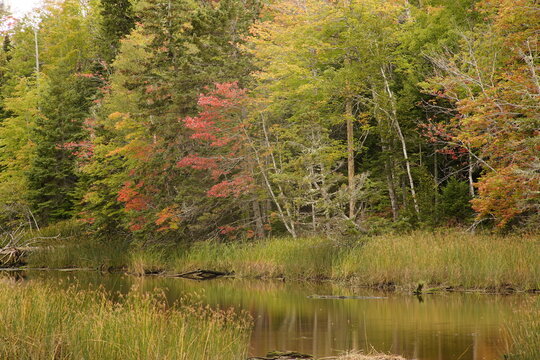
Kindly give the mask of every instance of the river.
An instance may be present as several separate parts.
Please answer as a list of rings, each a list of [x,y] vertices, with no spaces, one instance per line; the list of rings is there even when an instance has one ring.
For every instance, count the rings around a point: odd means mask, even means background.
[[[335,355],[349,350],[370,349],[402,355],[408,359],[431,360],[461,360],[500,359],[510,345],[505,331],[506,327],[515,317],[515,312],[525,305],[527,295],[493,295],[482,293],[444,293],[424,296],[420,298],[406,294],[381,292],[368,289],[352,289],[329,283],[309,283],[231,279],[218,279],[200,282],[176,278],[150,277],[139,278],[122,274],[103,274],[96,272],[29,271],[9,275],[23,281],[44,281],[62,287],[76,285],[85,288],[103,287],[111,292],[111,296],[132,291],[162,291],[170,302],[192,293],[203,302],[215,307],[228,308],[249,312],[255,321],[250,344],[250,355],[261,356],[272,350],[293,350],[321,357]],[[366,299],[318,299],[308,297],[315,294],[324,295],[366,296]]]

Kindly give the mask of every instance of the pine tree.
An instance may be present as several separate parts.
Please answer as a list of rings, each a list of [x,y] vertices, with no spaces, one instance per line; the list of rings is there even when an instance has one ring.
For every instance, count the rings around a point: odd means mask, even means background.
[[[100,46],[102,49],[101,54],[106,62],[109,63],[113,60],[117,53],[120,45],[120,40],[130,33],[135,26],[136,19],[131,1],[129,0],[101,0],[101,31]]]
[[[141,1],[137,7],[137,16],[141,23],[122,43],[120,51],[113,65],[114,73],[111,79],[111,91],[103,100],[102,116],[98,121],[99,135],[96,139],[95,154],[101,154],[100,163],[90,163],[83,171],[89,170],[95,177],[85,199],[90,199],[85,206],[88,217],[97,224],[111,223],[109,213],[114,212],[118,203],[125,207],[126,227],[133,231],[154,230],[162,226],[154,222],[164,214],[179,209],[188,209],[190,215],[174,213],[174,217],[183,219],[179,231],[186,233],[195,232],[207,232],[216,230],[215,224],[209,229],[208,224],[223,216],[223,212],[208,210],[216,207],[216,200],[207,198],[205,194],[209,187],[207,180],[190,178],[187,169],[177,168],[176,163],[193,147],[189,132],[179,119],[198,113],[197,99],[205,87],[217,82],[237,80],[245,82],[251,69],[249,61],[240,48],[245,33],[257,14],[257,5],[234,0],[226,0],[216,3],[185,1],[165,2],[158,0]],[[109,177],[104,170],[114,163],[121,169]],[[92,204],[107,203],[104,212]]]
[[[75,155],[72,146],[84,139],[83,121],[88,116],[93,97],[96,91],[96,84],[87,73],[93,62],[95,52],[91,24],[94,19],[81,2],[67,0],[59,7],[50,7],[50,15],[45,15],[40,24],[40,58],[42,62],[41,71],[38,75],[37,85],[39,90],[38,107],[41,115],[35,120],[35,129],[31,139],[35,144],[35,155],[28,171],[29,198],[37,216],[45,223],[54,220],[68,218],[73,215],[75,190],[78,178]]]

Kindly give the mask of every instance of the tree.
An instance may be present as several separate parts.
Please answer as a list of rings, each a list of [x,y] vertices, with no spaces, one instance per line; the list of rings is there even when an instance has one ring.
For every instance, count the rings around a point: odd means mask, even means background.
[[[524,0],[516,2],[504,1],[480,1],[479,8],[489,22],[477,26],[473,32],[463,32],[460,49],[456,54],[449,52],[432,56],[432,61],[440,70],[439,76],[432,79],[431,89],[437,91],[438,96],[455,104],[457,113],[454,119],[456,131],[453,139],[467,149],[482,165],[484,172],[477,184],[479,195],[472,203],[480,218],[493,217],[500,228],[519,216],[538,213],[540,201],[539,195],[540,181],[538,174],[538,102],[540,94],[540,83],[537,71],[539,54],[537,49],[539,24],[536,20],[540,12],[531,1]]]
[[[100,52],[104,58],[105,62],[110,63],[116,55],[120,46],[120,40],[130,33],[135,26],[136,19],[131,1],[129,0],[101,0],[101,9],[100,14],[102,19],[101,22],[101,27],[100,46],[104,49]]]
[[[86,76],[81,76],[91,68],[94,57],[92,23],[93,19],[85,6],[77,1],[65,1],[61,6],[51,5],[42,17],[39,34],[41,46],[40,57],[42,64],[37,83],[38,89],[38,108],[41,116],[36,117],[31,140],[35,143],[35,153],[28,171],[28,182],[30,203],[43,222],[72,217],[75,201],[74,195],[78,178],[75,157],[69,145],[78,142],[84,138],[83,121],[88,115],[96,89],[96,84]]]
[[[198,113],[197,99],[205,87],[215,83],[237,80],[246,81],[251,65],[238,46],[244,41],[242,37],[257,13],[257,5],[228,0],[217,3],[202,3],[187,1],[174,2],[167,6],[156,0],[139,2],[135,12],[141,22],[130,35],[123,40],[120,51],[113,64],[114,71],[109,88],[100,107],[96,124],[95,157],[83,170],[88,173],[90,185],[82,208],[86,217],[99,224],[108,223],[118,204],[124,207],[123,226],[136,233],[151,233],[157,241],[168,236],[178,239],[178,233],[195,239],[203,233],[218,235],[221,218],[229,214],[216,208],[216,198],[205,197],[210,179],[195,179],[188,175],[191,170],[177,166],[178,161],[197,147],[195,139],[190,139],[191,131],[179,120]]]

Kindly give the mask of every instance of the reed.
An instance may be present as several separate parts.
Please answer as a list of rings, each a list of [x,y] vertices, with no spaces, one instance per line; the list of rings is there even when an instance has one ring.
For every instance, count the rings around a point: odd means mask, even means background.
[[[58,290],[40,283],[32,282],[24,284],[0,283],[0,357],[4,359],[32,360],[51,359],[127,359],[230,360],[245,359],[247,350],[251,323],[246,314],[237,315],[232,311],[220,311],[187,302],[168,304],[163,296],[149,295],[133,289],[128,296],[112,298],[102,290]]]
[[[131,246],[120,242],[73,241],[31,254],[27,262],[34,267],[61,267],[126,268],[131,273],[140,275],[165,271],[179,273],[196,269],[207,269],[234,273],[239,277],[264,278],[286,278],[292,280],[334,280],[360,286],[393,286],[409,290],[421,283],[429,287],[450,287],[462,289],[477,289],[497,291],[540,289],[540,263],[536,257],[540,252],[540,237],[536,235],[508,236],[481,234],[476,235],[455,230],[432,232],[418,231],[408,234],[375,236],[352,240],[345,243],[322,237],[311,237],[295,239],[286,237],[224,243],[212,241],[198,242],[188,246],[161,248],[143,248]]]
[[[476,288],[496,290],[509,287],[523,290],[540,289],[540,264],[537,257],[540,252],[540,242],[538,236],[508,237],[485,235],[473,235],[462,232],[450,231],[448,232],[415,232],[409,235],[391,236],[382,236],[371,239],[364,244],[345,252],[334,267],[333,278],[344,279],[356,284],[366,285],[393,284],[400,286],[413,286],[419,283],[457,287],[471,289]]]
[[[142,276],[148,274],[162,273],[167,265],[167,258],[165,250],[157,248],[151,249],[144,249],[138,248],[130,250],[127,260],[127,268],[130,273],[138,276]]]
[[[224,271],[232,271],[239,276],[247,277],[279,278],[284,277],[289,279],[306,280],[328,279],[331,275],[333,262],[339,252],[339,247],[333,242],[327,239],[314,237],[299,239],[285,238],[275,238],[253,242],[233,243],[226,243],[206,242],[198,243],[172,260],[171,265],[172,270],[179,272],[199,268],[207,268]]]
[[[458,231],[435,232],[418,231],[407,235],[388,235],[368,238],[346,246],[329,239],[312,237],[299,239],[277,238],[252,242],[225,244],[210,242],[199,243],[171,260],[169,268],[177,272],[199,268],[233,271],[240,277],[285,277],[291,279],[330,279],[347,282],[353,285],[368,286],[392,285],[409,289],[423,283],[429,286],[445,286],[470,289],[503,290],[509,289],[528,290],[540,288],[540,263],[536,260],[540,250],[540,240],[538,236],[509,237],[486,235],[474,235]]]
[[[68,239],[50,240],[45,244],[38,248],[28,253],[26,261],[28,266],[32,268],[77,268],[110,269],[123,269],[128,262],[129,256],[129,248],[127,242],[115,241],[98,241],[91,239],[85,239],[83,236],[75,239]]]
[[[510,353],[504,358],[511,360],[536,360],[540,359],[540,299],[537,298],[529,299],[530,305],[519,310],[516,315],[517,321],[515,321],[509,326],[508,330],[513,344]]]

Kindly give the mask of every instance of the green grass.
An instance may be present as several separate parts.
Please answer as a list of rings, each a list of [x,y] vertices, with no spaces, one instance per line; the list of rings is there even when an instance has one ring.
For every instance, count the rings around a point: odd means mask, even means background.
[[[233,272],[239,277],[264,278],[286,278],[292,280],[336,280],[359,286],[385,286],[390,285],[409,290],[421,283],[429,287],[451,287],[465,289],[478,289],[498,291],[511,289],[522,290],[540,289],[540,263],[536,257],[540,252],[540,236],[475,235],[455,230],[434,232],[419,231],[403,235],[383,235],[342,243],[330,239],[313,237],[297,239],[286,237],[252,241],[224,243],[216,242],[198,242],[189,247],[151,249],[131,248],[111,242],[70,242],[70,246],[63,246],[32,254],[29,259],[30,266],[67,267],[90,267],[97,268],[105,262],[105,267],[119,268],[124,265],[130,273],[141,274],[163,271],[179,273],[196,269],[206,269]]]
[[[29,252],[28,256],[26,260],[29,267],[34,268],[87,268],[107,270],[108,269],[119,269],[124,268],[129,261],[128,245],[119,241],[98,241],[81,238],[73,238],[67,240],[63,239],[48,241],[46,245],[36,250]]]
[[[95,240],[86,230],[84,225],[75,220],[65,220],[37,230],[27,231],[24,235],[25,239],[29,241],[34,250],[29,251],[25,259],[29,267],[34,268],[79,268],[108,269],[113,268],[118,269],[124,267],[128,262],[128,243],[120,240]]]
[[[112,301],[103,290],[84,291],[75,289],[57,290],[36,281],[24,284],[0,283],[0,358],[8,360],[75,359],[120,359],[124,360],[135,359],[222,360],[245,359],[248,345],[251,322],[246,315],[236,315],[231,311],[223,312],[199,305],[179,304],[167,304],[163,297],[143,294],[133,289],[128,296]]]
[[[181,253],[170,261],[170,268],[177,272],[187,271],[200,268],[205,269],[213,269],[223,271],[234,271],[236,275],[244,277],[258,277],[273,278],[284,277],[290,279],[305,280],[313,280],[329,278],[331,274],[333,260],[339,251],[338,247],[331,241],[321,238],[305,238],[300,240],[288,238],[276,238],[257,242],[229,243],[203,242],[196,244],[190,249]]]
[[[485,235],[473,235],[454,231],[433,233],[416,232],[409,235],[377,237],[345,253],[336,264],[333,278],[346,279],[353,283],[365,285],[390,284],[401,286],[414,285],[421,282],[431,285],[440,285],[467,288],[498,289],[506,287],[514,287],[524,290],[540,288],[540,264],[537,257],[540,252],[540,242],[538,237],[501,237]]]
[[[167,262],[166,254],[164,249],[155,248],[150,250],[146,250],[139,248],[135,249],[131,249],[129,252],[127,261],[128,265],[128,272],[135,275],[141,276],[147,274],[159,273],[165,270]]]
[[[462,232],[451,231],[434,233],[422,232],[396,236],[389,235],[373,237],[348,247],[341,246],[332,240],[320,238],[306,238],[302,239],[278,238],[249,243],[220,244],[209,242],[197,244],[188,251],[172,259],[169,269],[179,272],[198,268],[233,271],[240,277],[284,277],[290,279],[332,279],[363,286],[376,286],[392,284],[399,287],[411,288],[422,282],[430,286],[449,286],[458,288],[499,290],[511,287],[520,290],[540,289],[540,265],[537,256],[540,252],[540,242],[538,237],[504,237],[484,235],[473,235]]]

